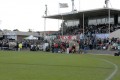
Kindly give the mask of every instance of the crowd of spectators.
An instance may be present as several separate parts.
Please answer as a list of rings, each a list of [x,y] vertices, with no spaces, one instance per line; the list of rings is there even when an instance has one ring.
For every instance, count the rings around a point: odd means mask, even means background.
[[[85,26],[84,29],[86,35],[95,34],[109,33],[109,25],[107,24],[99,24],[97,25],[93,25]],[[83,26],[79,25],[77,26],[73,26],[67,27],[66,31],[64,31],[64,35],[76,35],[80,32],[83,32]],[[118,25],[117,25],[110,24],[110,32],[112,32],[120,28],[119,27]],[[62,31],[62,30],[61,29],[61,31]]]
[[[79,45],[74,44],[73,43],[71,47],[70,44],[68,41],[64,42],[59,42],[59,43],[54,41],[54,44],[53,42],[51,46],[51,50],[54,54],[54,52],[57,53],[60,51],[60,52],[64,52],[67,51],[68,45],[69,43],[69,53],[77,53],[75,52],[80,53],[81,49],[82,50],[85,52],[87,50],[120,50],[120,39],[119,38],[115,38],[109,39],[110,38],[102,39],[93,38],[87,37],[89,38],[78,40],[74,40],[74,42],[75,42]],[[79,49],[77,49],[78,46]]]
[[[118,48],[120,45],[120,39],[118,38],[114,38],[110,39],[108,38],[104,39],[100,38],[100,39],[95,38],[97,39],[92,38],[88,38],[83,41],[85,42],[81,42],[80,46],[81,45],[82,46],[86,46],[86,49],[90,50],[94,49],[101,50],[118,50]]]
[[[78,51],[78,53],[81,49],[84,50],[90,50],[94,49],[101,50],[115,50],[119,49],[120,43],[120,39],[118,38],[111,38],[113,39],[106,38],[102,39],[104,38],[96,38],[96,36],[92,34],[104,34],[109,32],[109,28],[108,26],[110,25],[106,24],[101,24],[97,25],[93,25],[85,26],[84,31],[85,31],[84,35],[82,34],[83,30],[83,27],[81,25],[70,27],[66,27],[65,32],[64,30],[64,35],[78,35],[79,37],[79,39],[73,41],[79,45],[73,44],[72,46],[68,45],[71,43],[68,41],[61,41],[57,39],[52,40],[50,43],[50,41],[46,42],[49,43],[49,45],[50,46],[46,47],[46,51],[57,52],[63,52],[67,51],[68,47],[69,48],[69,52],[74,52],[74,53]],[[5,49],[6,47],[10,47],[10,42],[12,42],[16,43],[16,47],[15,45],[14,47],[17,51],[19,47],[19,44],[22,44],[22,48],[27,50],[28,49],[33,50],[31,49],[37,50],[39,46],[44,44],[45,42],[40,40],[27,40],[17,41],[13,40],[3,39],[4,40],[0,40],[0,48],[3,49],[3,48]],[[118,29],[118,26],[112,25],[111,23],[110,27],[110,31],[112,32]],[[77,51],[76,48],[78,45],[79,47],[79,48]],[[59,35],[61,34],[58,31]]]
[[[88,38],[77,40],[73,40],[76,44],[73,43],[72,45],[71,42],[67,40],[65,41],[53,40],[52,44],[48,46],[50,47],[46,50],[49,51],[50,51],[54,53],[59,53],[60,51],[60,53],[64,52],[70,53],[80,53],[80,51],[86,52],[84,51],[89,50],[120,50],[120,39],[118,38],[114,38],[110,39],[108,38],[104,39],[100,38],[102,39],[98,38],[100,39],[95,38],[91,37],[93,38],[87,37]],[[68,48],[69,48],[69,52],[68,52]],[[78,46],[78,50],[77,48]]]
[[[113,25],[113,24],[110,24],[110,28],[109,28],[109,24],[88,25],[88,26],[84,26],[84,33],[85,35],[92,35],[92,34],[105,34],[105,33],[109,33],[109,31],[111,32],[114,32],[115,30],[120,29],[120,25]],[[83,32],[83,26],[82,25],[78,24],[78,26],[65,26],[63,29],[62,28],[58,32],[54,33],[54,35],[62,35],[62,31],[64,35],[77,35],[79,33]],[[110,29],[110,30],[109,30]]]
[[[85,52],[87,50],[94,50],[92,49],[99,50],[119,50],[120,48],[120,39],[118,38],[111,38],[113,39],[105,38],[106,39],[91,37],[87,37],[82,39],[76,40],[72,40],[77,44],[72,43],[74,44],[70,45],[70,41],[66,40],[67,41],[63,41],[56,39],[55,39],[50,42],[46,42],[50,44],[47,46],[45,51],[50,51],[54,53],[56,53],[60,52],[60,53],[68,51],[66,52],[71,53],[79,53],[81,49],[82,50]],[[19,50],[20,46],[20,44],[22,45],[22,49],[25,50],[32,50],[36,51],[38,49],[39,45],[44,44],[44,42],[39,40],[35,41],[37,40],[25,40],[21,41],[17,42],[19,41],[9,40],[0,40],[0,48],[4,50],[8,50],[10,48],[10,44],[8,43],[13,42],[17,43],[15,44],[17,45],[12,48],[15,50]],[[69,51],[66,50],[70,49],[69,50]],[[78,46],[78,50],[77,48]]]
[[[19,41],[7,39],[2,39],[4,40],[0,40],[0,49],[3,50],[18,50],[20,46],[21,47],[22,45],[22,49],[26,50],[30,49],[35,46],[39,46],[39,45],[43,44],[43,41],[39,40],[23,40]]]
[[[101,50],[118,50],[120,46],[120,39],[118,38],[111,38],[113,39],[105,38],[95,38],[97,37],[93,34],[104,34],[109,33],[109,24],[99,24],[97,25],[93,25],[85,26],[84,29],[85,33],[84,34],[84,38],[83,38],[79,40],[75,40],[78,42],[79,46],[79,50],[81,49],[86,50],[90,50],[94,49]],[[82,34],[83,30],[83,26],[79,25],[77,26],[66,27],[68,28],[66,30],[65,28],[64,35],[78,35]],[[119,25],[116,25],[110,24],[110,32],[114,32],[115,30],[119,29]]]

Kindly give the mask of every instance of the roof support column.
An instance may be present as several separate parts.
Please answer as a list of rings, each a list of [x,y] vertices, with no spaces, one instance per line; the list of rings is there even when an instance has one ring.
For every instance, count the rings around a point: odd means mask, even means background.
[[[61,14],[62,18],[62,37],[64,35],[63,26],[64,26],[63,23],[64,23],[63,16]]]
[[[44,38],[45,40],[46,32],[46,18],[44,18]]]
[[[109,35],[110,33],[110,28],[111,30],[110,25],[110,9],[108,9],[108,22],[109,26],[108,24],[109,30]]]
[[[118,23],[118,14],[115,14],[114,17],[114,24],[117,25]]]
[[[84,12],[83,15],[83,36],[85,32],[84,27]]]

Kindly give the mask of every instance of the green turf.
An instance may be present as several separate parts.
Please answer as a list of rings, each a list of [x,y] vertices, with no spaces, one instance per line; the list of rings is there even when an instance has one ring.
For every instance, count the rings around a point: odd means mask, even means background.
[[[0,80],[104,80],[113,72],[114,68],[114,66],[100,59],[105,59],[110,61],[116,64],[120,69],[120,57],[108,56],[95,55],[85,54],[60,54],[41,52],[34,52],[24,51],[20,52],[8,51],[0,51]],[[120,71],[118,71],[114,78],[112,79],[114,80],[120,80]]]

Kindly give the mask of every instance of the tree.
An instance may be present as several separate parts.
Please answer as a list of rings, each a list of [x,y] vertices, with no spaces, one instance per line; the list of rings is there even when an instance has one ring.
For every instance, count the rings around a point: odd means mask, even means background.
[[[29,29],[28,32],[32,32],[32,29]]]
[[[13,31],[20,31],[18,29],[14,29]]]

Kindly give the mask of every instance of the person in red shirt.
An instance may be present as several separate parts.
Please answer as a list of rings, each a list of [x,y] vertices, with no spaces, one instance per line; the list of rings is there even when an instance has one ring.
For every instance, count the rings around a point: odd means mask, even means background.
[[[54,52],[58,53],[58,43],[54,43]]]
[[[75,44],[70,48],[69,52],[72,53],[76,53],[76,45]]]

